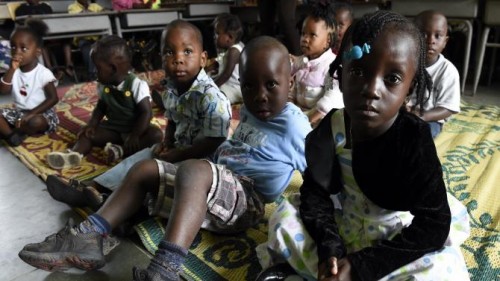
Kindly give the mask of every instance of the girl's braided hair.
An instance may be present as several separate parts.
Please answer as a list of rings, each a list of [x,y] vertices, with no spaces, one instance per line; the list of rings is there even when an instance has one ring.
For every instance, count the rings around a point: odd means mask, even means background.
[[[336,39],[335,33],[337,29],[337,24],[335,20],[335,10],[336,6],[335,6],[333,1],[324,0],[320,0],[311,3],[308,12],[307,17],[314,18],[312,19],[320,20],[324,21],[328,29],[333,31],[328,34],[330,41],[330,47],[334,46],[335,42],[335,37]]]
[[[17,26],[12,34],[16,32],[24,32],[28,33],[34,37],[37,47],[43,47],[43,37],[47,34],[49,29],[48,27],[42,20],[33,18],[28,18],[30,19],[27,19],[24,25]]]
[[[417,46],[418,53],[416,75],[415,73],[414,83],[416,98],[416,104],[413,106],[420,106],[420,113],[423,113],[423,106],[426,101],[425,96],[426,90],[431,91],[432,87],[432,80],[425,68],[426,50],[424,40],[417,26],[412,22],[401,15],[393,12],[385,11],[378,11],[373,13],[367,14],[350,26],[347,31],[340,48],[338,56],[330,66],[329,72],[331,76],[336,72],[341,83],[342,63],[343,55],[349,45],[356,45],[361,46],[365,43],[372,45],[380,33],[385,29],[389,27],[404,32],[413,38]]]

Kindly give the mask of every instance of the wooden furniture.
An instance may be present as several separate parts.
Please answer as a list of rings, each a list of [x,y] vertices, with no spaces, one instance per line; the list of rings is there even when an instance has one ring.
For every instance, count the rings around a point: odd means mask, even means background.
[[[157,9],[153,10],[149,9],[141,9],[125,10],[118,12],[115,18],[116,30],[116,34],[122,38],[123,33],[131,32],[135,32],[156,30],[160,30],[164,29],[166,25],[172,21],[180,18],[180,13],[184,10],[181,8],[167,8],[163,9]]]
[[[185,2],[185,10],[183,14],[182,13],[182,18],[186,20],[198,20],[213,19],[218,15],[222,13],[230,13],[230,6],[234,5],[234,1],[222,1],[191,1]]]
[[[18,17],[16,21],[21,22],[30,17],[39,19],[46,23],[49,28],[49,32],[44,38],[44,40],[79,37],[80,36],[111,35],[112,33],[112,27],[110,17],[117,12],[102,12],[100,13],[63,14],[34,15]]]

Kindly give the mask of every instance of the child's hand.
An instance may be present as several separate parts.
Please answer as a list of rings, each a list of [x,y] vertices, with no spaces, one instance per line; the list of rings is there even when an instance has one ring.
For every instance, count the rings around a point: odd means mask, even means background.
[[[337,259],[336,257],[330,257],[328,260],[320,264],[318,270],[318,280],[331,280],[326,278],[335,276],[338,272]]]
[[[124,143],[124,146],[125,154],[129,155],[137,151],[139,151],[140,145],[140,143],[139,136],[138,136],[134,134],[129,134]]]
[[[14,55],[11,59],[11,68],[14,70],[18,69],[21,63],[22,63],[23,57],[20,55]]]
[[[171,163],[175,163],[180,161],[183,160],[183,154],[184,154],[181,150],[177,149],[165,149],[161,152],[160,152],[157,158],[164,161]]]
[[[218,63],[215,61],[213,62],[209,65],[208,64],[205,68],[205,71],[211,76],[216,75],[218,72]]]
[[[351,281],[351,265],[348,259],[346,258],[341,258],[337,263],[338,269],[338,273],[335,275],[333,280],[337,281],[338,280],[347,281]]]
[[[84,126],[79,132],[77,135],[77,138],[80,138],[81,135],[83,135],[88,138],[92,138],[94,136],[95,132],[95,128],[93,127],[88,126]]]
[[[295,56],[291,54],[289,54],[289,56],[290,62],[292,66],[297,62],[297,56]]]
[[[162,142],[155,145],[153,149],[153,154],[154,158],[160,158],[160,154],[168,149],[167,148],[167,147],[163,141]]]
[[[15,125],[16,128],[20,128],[21,126],[26,125],[29,121],[31,119],[36,115],[31,113],[27,112],[29,113],[25,113],[20,119],[19,118]]]

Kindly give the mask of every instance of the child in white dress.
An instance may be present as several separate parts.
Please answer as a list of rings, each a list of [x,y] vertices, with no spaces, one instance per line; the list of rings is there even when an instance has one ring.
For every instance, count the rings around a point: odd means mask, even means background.
[[[215,41],[217,48],[220,52],[215,60],[215,67],[210,67],[215,69],[214,81],[219,88],[228,98],[231,104],[240,103],[243,101],[240,87],[239,76],[239,61],[240,55],[244,47],[244,43],[241,40],[243,33],[243,28],[239,19],[237,16],[229,14],[220,14],[214,21]]]

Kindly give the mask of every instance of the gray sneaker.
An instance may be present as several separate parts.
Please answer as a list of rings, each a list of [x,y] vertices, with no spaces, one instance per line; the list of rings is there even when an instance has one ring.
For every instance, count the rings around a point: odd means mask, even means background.
[[[103,237],[98,233],[86,233],[88,234],[77,233],[73,226],[71,218],[65,227],[57,233],[49,236],[42,242],[30,244],[26,245],[19,253],[19,257],[25,262],[35,267],[48,271],[63,271],[69,268],[74,267],[88,271],[100,268],[105,265],[105,259],[103,253]]]
[[[163,276],[158,273],[154,273],[149,271],[146,269],[141,269],[134,266],[133,269],[133,281],[175,281],[180,280],[179,276],[177,273],[175,279],[168,278],[167,276]]]

